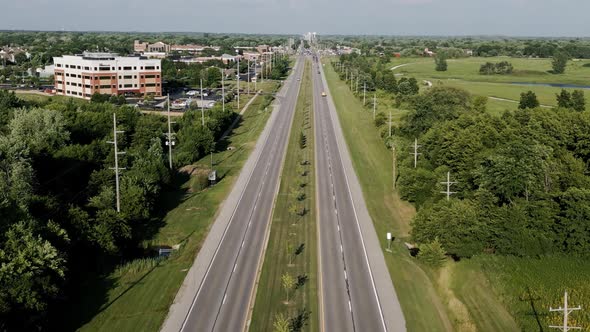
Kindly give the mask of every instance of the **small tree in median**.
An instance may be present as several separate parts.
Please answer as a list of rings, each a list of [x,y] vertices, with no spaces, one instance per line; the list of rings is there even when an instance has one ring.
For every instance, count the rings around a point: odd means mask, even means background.
[[[283,287],[286,291],[287,295],[286,303],[289,303],[290,298],[289,295],[290,290],[295,286],[295,279],[288,273],[284,273],[281,278],[281,282]]]
[[[275,319],[273,323],[273,331],[276,332],[290,332],[289,321],[290,323],[289,319],[283,314],[281,313],[275,315]]]

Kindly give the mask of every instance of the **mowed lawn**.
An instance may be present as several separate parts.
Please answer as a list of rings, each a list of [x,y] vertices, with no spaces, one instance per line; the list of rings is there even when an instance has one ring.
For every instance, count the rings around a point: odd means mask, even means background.
[[[570,61],[565,74],[554,75],[548,72],[551,68],[551,59],[534,59],[501,57],[483,58],[476,58],[452,59],[448,60],[448,69],[445,73],[435,71],[433,59],[420,58],[394,59],[390,67],[400,64],[408,63],[408,65],[395,69],[395,73],[410,77],[416,77],[423,85],[425,80],[431,81],[434,86],[451,86],[464,89],[475,95],[508,99],[514,102],[489,99],[488,104],[488,110],[494,114],[500,114],[504,111],[517,109],[521,93],[529,90],[534,92],[542,105],[557,106],[556,95],[563,88],[546,86],[528,85],[524,83],[546,83],[590,85],[590,67],[584,67],[583,64],[590,63],[588,60],[580,61]],[[479,67],[486,62],[496,63],[501,61],[507,61],[513,64],[515,72],[510,75],[479,75]],[[590,89],[583,89],[586,93],[586,103],[590,106]],[[576,88],[565,88],[571,93]],[[522,84],[509,84],[521,82]]]
[[[164,245],[169,246],[180,244],[180,250],[167,259],[159,261],[151,259],[133,261],[119,267],[113,273],[88,282],[80,293],[80,298],[71,300],[72,307],[63,309],[63,330],[102,331],[158,331],[166,316],[170,306],[207,233],[221,203],[228,195],[242,167],[255,145],[257,138],[264,127],[270,115],[270,107],[265,112],[262,97],[257,97],[244,114],[238,125],[227,138],[229,146],[236,147],[230,151],[223,149],[213,155],[214,166],[221,180],[214,186],[202,191],[193,193],[189,191],[190,180],[181,178],[177,179],[181,184],[178,190],[166,193],[163,197],[162,208],[170,211],[163,218],[163,225],[153,240],[148,241],[146,245]],[[210,167],[210,155],[196,163],[204,168]]]
[[[414,209],[409,203],[401,201],[392,188],[392,152],[386,148],[373,123],[372,112],[372,98],[363,109],[362,99],[355,98],[348,88],[340,81],[327,60],[325,70],[332,95],[334,99],[356,172],[362,185],[365,198],[378,235],[392,230],[396,239],[393,246],[393,253],[385,253],[386,261],[405,316],[408,331],[515,331],[515,323],[487,282],[483,274],[479,269],[450,262],[441,271],[434,271],[422,265],[410,256],[403,243],[409,239],[410,221],[414,214]],[[378,111],[387,114],[392,110],[392,118],[396,125],[405,111],[393,109],[391,100],[385,93],[378,96]]]
[[[319,331],[319,315],[318,306],[316,220],[313,120],[313,106],[312,84],[310,74],[310,65],[307,61],[293,122],[278,195],[273,213],[269,241],[260,278],[250,327],[250,331],[274,331],[273,325],[277,316],[281,314],[290,319],[306,310],[310,314],[303,331]],[[281,282],[281,277],[285,274],[289,274],[296,280],[300,277],[303,283],[289,292],[289,303],[285,303],[288,295]],[[306,207],[307,213],[303,216],[296,215],[289,208],[293,204]],[[301,189],[306,197],[300,204],[293,193]],[[300,132],[305,132],[306,144],[304,150],[299,147]],[[303,176],[297,171],[304,167],[308,174]],[[297,181],[304,181],[307,185],[302,189]],[[303,166],[299,163],[306,159],[310,165]]]

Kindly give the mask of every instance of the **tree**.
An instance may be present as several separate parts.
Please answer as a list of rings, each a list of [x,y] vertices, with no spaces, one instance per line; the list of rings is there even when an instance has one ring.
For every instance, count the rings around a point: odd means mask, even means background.
[[[290,298],[289,295],[290,290],[294,288],[295,284],[296,283],[294,278],[288,273],[286,273],[282,275],[281,279],[282,287],[286,290],[287,296],[286,302],[289,303]]]
[[[535,108],[539,107],[540,104],[537,98],[535,93],[531,91],[527,91],[529,92],[525,92],[521,93],[520,101],[519,105],[519,109]]]
[[[5,313],[16,309],[31,312],[41,312],[45,310],[49,300],[58,294],[60,283],[65,279],[65,261],[60,255],[58,251],[51,243],[35,233],[32,228],[32,222],[20,221],[10,227],[4,236],[5,240],[0,250],[0,283],[2,287],[0,294],[0,313]]]
[[[586,110],[584,92],[581,90],[574,90],[571,96],[572,97],[571,102],[571,108],[578,112],[582,112]]]
[[[572,102],[570,93],[566,90],[562,89],[560,93],[556,94],[556,98],[558,105],[558,107],[567,108],[571,108],[572,106]]]
[[[435,59],[435,70],[438,71],[447,71],[448,64],[447,63],[446,57],[444,54],[440,54],[436,56],[435,55],[434,61]]]
[[[485,75],[491,75],[495,74],[495,66],[494,64],[490,62],[486,62],[486,63],[481,65],[479,70],[480,74]]]
[[[487,108],[488,97],[484,96],[476,96],[473,100],[473,110],[479,113],[485,113]]]
[[[438,238],[434,238],[436,239],[430,243],[420,245],[420,250],[418,254],[417,258],[424,262],[426,264],[433,267],[439,267],[443,265],[446,260],[446,254]]]
[[[552,62],[552,67],[554,75],[555,74],[561,74],[565,73],[566,66],[569,59],[569,55],[563,51],[556,51],[554,54]]]
[[[289,320],[283,313],[275,314],[275,318],[273,324],[273,331],[276,332],[290,332],[289,324]]]
[[[40,154],[43,151],[53,152],[64,145],[65,142],[69,140],[69,133],[65,128],[65,120],[61,112],[50,110],[46,110],[38,108],[28,110],[22,109],[16,111],[13,119],[10,123],[10,136],[15,141],[24,142],[32,155]]]

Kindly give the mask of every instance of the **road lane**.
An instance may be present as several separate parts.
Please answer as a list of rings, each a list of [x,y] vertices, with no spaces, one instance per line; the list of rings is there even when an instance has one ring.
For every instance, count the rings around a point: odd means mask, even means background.
[[[320,219],[320,253],[322,262],[320,269],[322,290],[321,301],[323,310],[322,325],[324,331],[405,331],[405,321],[390,278],[372,223],[367,213],[360,215],[366,218],[359,222],[358,201],[362,201],[361,207],[365,208],[362,193],[354,195],[350,185],[351,177],[358,182],[355,172],[345,167],[344,160],[349,160],[348,151],[340,139],[342,135],[335,110],[330,102],[330,94],[323,78],[323,69],[316,63],[313,70],[314,76],[315,125],[316,135],[316,150],[318,163],[316,167],[318,180]],[[326,261],[332,262],[337,261],[342,262],[331,266],[326,266]],[[380,275],[375,277],[373,271],[376,264]],[[345,286],[343,290],[338,280],[344,279]],[[342,305],[343,301],[350,301],[350,307]],[[367,247],[372,250],[370,256],[367,251]],[[327,97],[320,96],[325,90]]]
[[[183,322],[178,330],[178,324],[166,322],[162,331],[240,331],[244,330],[259,263],[265,242],[264,238],[269,222],[272,204],[275,198],[277,186],[288,139],[288,135],[292,121],[300,84],[296,79],[301,77],[303,70],[303,62],[298,59],[292,74],[287,80],[284,87],[277,96],[280,107],[273,112],[278,112],[270,124],[271,128],[262,145],[262,149],[253,165],[247,180],[242,182],[243,189],[234,204],[224,205],[222,209],[234,209],[211,257],[196,260],[194,264],[207,265],[200,282],[197,277],[191,278],[191,282],[199,282],[191,304],[183,318]],[[177,319],[180,315],[169,315],[169,320]]]

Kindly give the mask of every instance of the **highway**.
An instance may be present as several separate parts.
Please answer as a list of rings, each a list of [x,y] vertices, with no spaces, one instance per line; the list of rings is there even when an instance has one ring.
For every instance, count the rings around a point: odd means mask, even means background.
[[[320,298],[320,322],[322,331],[405,331],[405,321],[387,269],[382,251],[370,218],[366,209],[358,181],[354,172],[328,88],[323,77],[323,70],[315,61],[312,70],[313,75],[316,170],[318,221]],[[329,95],[322,97],[324,91]],[[364,209],[360,214],[358,209]]]
[[[258,153],[254,152],[244,167],[230,195],[226,201],[191,269],[195,269],[194,273],[189,272],[163,326],[162,331],[242,331],[246,329],[250,306],[253,300],[258,269],[261,262],[274,201],[278,190],[278,185],[292,121],[301,83],[295,78],[301,78],[304,66],[301,56],[297,60],[292,73],[277,96],[279,107],[274,110],[265,130],[258,141]]]

